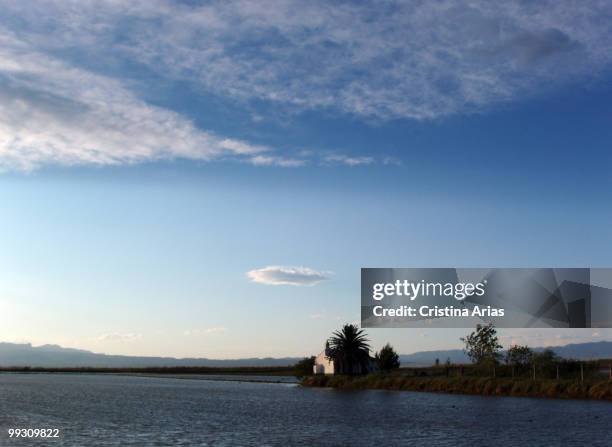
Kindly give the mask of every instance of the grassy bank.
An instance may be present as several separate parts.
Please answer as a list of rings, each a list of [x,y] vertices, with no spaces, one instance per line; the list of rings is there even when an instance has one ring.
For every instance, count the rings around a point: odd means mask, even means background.
[[[301,384],[305,386],[322,387],[328,387],[340,389],[378,389],[449,393],[454,394],[476,394],[494,396],[512,396],[558,398],[595,399],[612,401],[612,380],[585,381],[585,384],[579,381],[514,379],[508,378],[464,377],[410,377],[399,375],[370,374],[372,375],[352,377],[346,376],[310,376],[302,379]]]

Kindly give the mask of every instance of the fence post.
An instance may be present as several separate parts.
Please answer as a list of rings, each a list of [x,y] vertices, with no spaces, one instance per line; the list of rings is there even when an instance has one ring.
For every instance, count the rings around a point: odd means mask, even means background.
[[[584,383],[584,373],[583,364],[582,361],[580,365],[581,367],[581,383]]]
[[[610,364],[609,367],[609,379],[612,380],[612,364]]]
[[[536,378],[536,371],[535,364],[533,364],[533,380],[537,379]]]
[[[556,365],[556,379],[559,380],[559,365]]]

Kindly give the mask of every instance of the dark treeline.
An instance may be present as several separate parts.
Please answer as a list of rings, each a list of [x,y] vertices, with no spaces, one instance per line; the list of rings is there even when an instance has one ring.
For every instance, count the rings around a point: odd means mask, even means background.
[[[28,373],[82,373],[119,374],[123,373],[136,374],[220,374],[253,375],[294,375],[294,366],[280,367],[178,367],[137,367],[115,368],[85,367],[69,367],[55,368],[19,366],[11,367],[0,367],[0,372],[9,372],[13,373],[17,372]]]

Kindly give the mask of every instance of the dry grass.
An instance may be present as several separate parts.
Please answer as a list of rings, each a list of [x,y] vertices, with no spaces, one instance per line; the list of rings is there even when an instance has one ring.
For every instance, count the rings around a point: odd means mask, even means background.
[[[305,386],[326,387],[341,389],[380,389],[435,392],[457,394],[477,394],[484,395],[587,399],[612,400],[612,380],[605,380],[587,381],[583,384],[575,381],[540,380],[482,377],[410,377],[399,375],[372,374],[365,376],[352,377],[346,376],[312,376],[304,378],[301,383]]]

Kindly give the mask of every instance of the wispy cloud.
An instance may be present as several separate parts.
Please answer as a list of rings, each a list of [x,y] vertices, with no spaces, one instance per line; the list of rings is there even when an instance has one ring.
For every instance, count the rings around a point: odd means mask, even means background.
[[[91,164],[100,165],[127,164],[164,159],[181,158],[196,160],[209,160],[225,156],[250,157],[270,149],[241,141],[218,137],[197,128],[187,119],[174,112],[146,104],[125,88],[119,81],[76,68],[36,51],[28,44],[6,33],[0,33],[0,76],[4,81],[0,86],[0,168],[30,170],[47,163],[67,165]]]
[[[386,166],[402,166],[402,162],[399,158],[389,156],[385,156],[382,160],[382,164]]]
[[[424,119],[472,110],[493,103],[536,93],[550,83],[561,82],[576,75],[589,75],[607,66],[612,58],[610,53],[612,6],[609,2],[495,2],[462,0],[439,2],[371,1],[339,4],[320,1],[302,2],[295,0],[252,2],[247,0],[219,1],[191,4],[159,0],[124,2],[109,1],[73,3],[45,1],[34,4],[15,1],[3,1],[4,26],[24,25],[30,42],[49,51],[70,50],[86,56],[93,54],[112,62],[129,56],[165,77],[187,80],[215,93],[245,100],[263,100],[299,108],[329,107],[359,115]]]
[[[99,335],[97,338],[98,341],[106,341],[123,342],[127,342],[134,341],[142,339],[142,334],[136,333],[122,333],[114,332],[112,333],[107,333]]]
[[[294,158],[289,158],[267,155],[255,155],[249,158],[250,163],[256,166],[269,166],[292,167],[299,167],[307,165],[307,160]]]
[[[114,165],[179,158],[204,161],[231,158],[259,166],[298,167],[309,161],[268,147],[221,136],[195,125],[187,116],[145,101],[137,77],[124,66],[134,64],[172,82],[184,81],[211,95],[252,105],[263,102],[292,113],[308,109],[324,109],[380,119],[407,118],[421,120],[481,110],[493,104],[524,98],[569,80],[594,76],[611,66],[612,6],[609,2],[488,2],[484,1],[424,2],[369,1],[343,4],[315,1],[280,0],[268,3],[243,0],[189,3],[161,0],[135,1],[63,2],[51,0],[28,2],[0,0],[0,169],[32,169],[48,163]],[[345,156],[327,162],[356,166],[373,163],[370,156]]]
[[[369,165],[375,162],[375,158],[368,156],[355,156],[339,155],[338,154],[325,156],[322,163],[327,164],[339,164],[349,166],[354,166]]]
[[[281,0],[270,4],[244,1],[213,3],[194,8],[172,8],[173,15],[157,14],[166,26],[166,33],[156,38],[146,28],[140,36],[134,36],[133,56],[148,64],[163,61],[158,68],[240,99],[261,99],[300,108],[335,108],[354,114],[386,118],[399,117],[425,119],[472,110],[497,102],[536,93],[549,82],[562,81],[576,74],[586,74],[611,62],[607,51],[612,35],[603,17],[612,17],[610,4],[591,2],[574,3],[548,2],[527,5],[522,2],[382,2],[374,1],[340,5],[314,1]]]
[[[268,266],[263,268],[249,271],[246,275],[254,282],[270,285],[312,286],[330,278],[332,272],[319,271],[306,267],[280,266]]]

